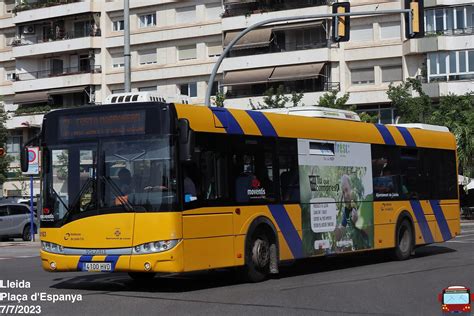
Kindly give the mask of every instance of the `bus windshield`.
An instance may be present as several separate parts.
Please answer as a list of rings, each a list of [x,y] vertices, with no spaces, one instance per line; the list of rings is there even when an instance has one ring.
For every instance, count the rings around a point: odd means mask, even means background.
[[[455,304],[469,304],[469,293],[465,292],[445,292],[443,296],[443,300],[444,304],[450,305]]]
[[[54,145],[47,148],[48,156],[47,162],[49,166],[45,175],[45,206],[50,212],[48,221],[64,221],[79,216],[96,215],[105,213],[128,211],[170,211],[176,200],[176,182],[173,163],[173,148],[169,136],[139,137],[109,138],[95,142],[60,144]]]

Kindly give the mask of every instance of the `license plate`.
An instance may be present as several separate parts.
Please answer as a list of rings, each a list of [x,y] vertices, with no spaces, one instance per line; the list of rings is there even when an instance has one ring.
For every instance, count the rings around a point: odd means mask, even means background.
[[[103,272],[112,271],[112,265],[111,263],[97,262],[86,262],[88,263],[84,263],[83,268],[84,266],[84,271],[95,272]]]

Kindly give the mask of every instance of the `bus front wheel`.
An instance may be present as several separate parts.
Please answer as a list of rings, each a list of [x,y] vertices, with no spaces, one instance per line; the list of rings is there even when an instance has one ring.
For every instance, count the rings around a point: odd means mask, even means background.
[[[411,255],[414,245],[414,240],[413,235],[414,237],[412,226],[408,220],[404,219],[397,225],[396,236],[396,245],[394,250],[393,255],[396,260],[404,260],[408,259]]]

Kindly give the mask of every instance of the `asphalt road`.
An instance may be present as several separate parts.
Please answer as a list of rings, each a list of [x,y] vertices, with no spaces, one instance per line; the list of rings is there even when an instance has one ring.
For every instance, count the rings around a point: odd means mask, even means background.
[[[157,278],[147,283],[137,283],[124,274],[47,273],[42,271],[37,253],[38,244],[14,242],[0,244],[0,280],[25,280],[31,283],[31,289],[0,289],[0,293],[28,294],[28,301],[23,305],[39,305],[30,299],[31,294],[38,292],[53,294],[82,294],[82,301],[74,302],[40,303],[43,315],[128,315],[132,314],[143,315],[281,315],[440,315],[440,305],[437,301],[437,294],[448,285],[463,285],[474,288],[474,222],[465,222],[462,226],[462,235],[449,242],[419,248],[411,260],[400,262],[390,261],[385,253],[379,252],[303,261],[281,269],[280,277],[256,284],[240,284],[236,282],[233,273],[226,270]],[[0,305],[15,304],[2,301]]]

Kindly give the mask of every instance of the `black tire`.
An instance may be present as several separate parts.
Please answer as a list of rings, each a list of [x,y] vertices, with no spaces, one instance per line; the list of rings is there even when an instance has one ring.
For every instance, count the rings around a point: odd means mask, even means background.
[[[29,224],[25,226],[23,230],[22,237],[23,241],[31,241],[31,225]]]
[[[138,272],[130,272],[128,273],[131,278],[136,281],[147,281],[152,279],[155,277],[156,273]]]
[[[406,219],[404,219],[397,225],[395,237],[395,241],[396,245],[393,251],[393,255],[394,259],[399,260],[404,260],[409,259],[413,250],[414,246],[414,235],[412,226],[410,222]]]
[[[248,240],[246,246],[246,262],[242,272],[243,272],[243,279],[248,282],[256,283],[265,280],[268,276],[270,268],[270,238],[265,232],[261,230],[256,230]]]

